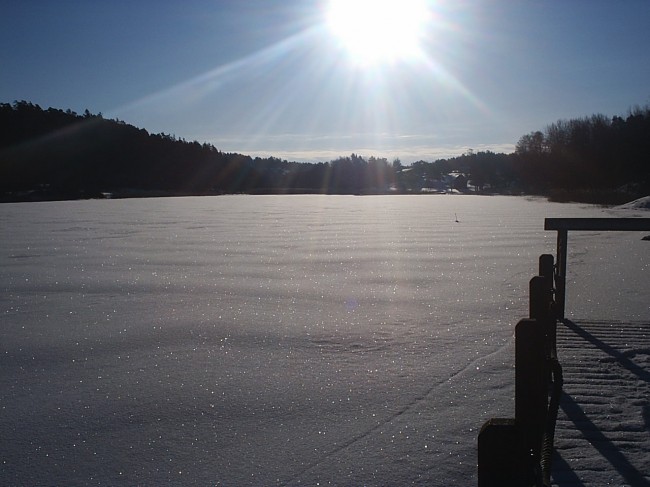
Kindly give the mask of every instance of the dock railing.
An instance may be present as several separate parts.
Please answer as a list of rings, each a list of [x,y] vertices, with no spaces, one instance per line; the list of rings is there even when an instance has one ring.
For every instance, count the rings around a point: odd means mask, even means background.
[[[478,436],[478,487],[526,487],[551,485],[551,465],[556,421],[563,384],[562,369],[558,360],[556,345],[556,323],[565,319],[568,231],[650,231],[650,218],[546,218],[544,230],[557,230],[557,264],[553,255],[545,254],[539,257],[539,275],[532,278],[529,284],[529,317],[519,321],[515,328],[515,418],[492,418],[483,425]]]
[[[529,284],[529,317],[518,322],[515,329],[515,418],[492,418],[482,426],[478,440],[478,487],[550,485],[551,460],[556,419],[562,385],[562,372],[557,358],[555,341],[557,320],[554,303],[554,257],[548,253],[539,257],[539,275],[532,278]]]
[[[568,231],[650,231],[650,218],[546,218],[544,229],[557,231],[557,264],[555,271],[556,302],[558,319],[565,319],[565,314],[568,237]]]

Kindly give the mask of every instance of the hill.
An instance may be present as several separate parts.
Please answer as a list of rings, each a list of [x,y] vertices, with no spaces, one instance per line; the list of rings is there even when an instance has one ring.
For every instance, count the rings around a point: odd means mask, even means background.
[[[211,195],[229,193],[313,193],[342,194],[433,193],[453,189],[463,192],[545,195],[559,201],[577,201],[606,204],[620,204],[650,193],[650,108],[632,110],[626,118],[597,115],[587,118],[556,122],[545,129],[522,136],[513,155],[469,151],[461,156],[429,162],[418,161],[404,168],[398,158],[391,163],[385,158],[367,158],[354,154],[323,163],[291,162],[274,157],[262,158],[220,151],[211,144],[183,140],[169,134],[153,134],[119,120],[110,120],[86,111],[81,115],[69,110],[41,107],[25,101],[0,104],[0,201],[25,201],[137,196],[181,195]]]

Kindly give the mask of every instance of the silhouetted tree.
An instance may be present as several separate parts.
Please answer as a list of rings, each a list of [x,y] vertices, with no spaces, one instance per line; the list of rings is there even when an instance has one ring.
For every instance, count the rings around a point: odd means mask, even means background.
[[[464,155],[430,162],[421,160],[405,167],[397,157],[390,164],[386,158],[372,156],[367,159],[355,153],[331,161],[314,164],[291,162],[272,157],[264,158],[221,152],[210,144],[178,138],[173,134],[152,134],[118,120],[106,120],[101,114],[93,115],[87,108],[81,116],[70,110],[47,108],[25,101],[17,101],[12,104],[0,103],[0,198],[5,200],[79,198],[108,193],[132,195],[161,194],[214,194],[240,192],[301,192],[346,193],[386,192],[391,188],[407,192],[417,192],[426,187],[440,188],[452,184],[449,173],[462,174],[478,191],[547,193],[559,189],[570,191],[586,189],[592,191],[623,190],[625,194],[650,194],[650,107],[635,107],[625,117],[597,115],[552,123],[543,130],[523,135],[517,143],[513,155],[469,150]]]

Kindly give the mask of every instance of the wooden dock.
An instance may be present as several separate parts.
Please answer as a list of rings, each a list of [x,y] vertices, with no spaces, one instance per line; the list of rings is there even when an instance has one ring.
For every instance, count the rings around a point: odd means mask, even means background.
[[[574,322],[567,320],[557,323],[557,352],[564,369],[564,391],[557,420],[552,474],[553,486],[650,486],[650,323],[593,322]]]
[[[650,487],[650,323],[589,322],[577,323],[565,318],[568,241],[568,231],[650,231],[650,218],[546,218],[545,230],[557,230],[557,260],[550,254],[540,255],[539,274],[529,281],[529,318],[520,319],[515,328],[515,418],[491,418],[482,426],[478,440],[478,487],[528,486],[626,485]]]

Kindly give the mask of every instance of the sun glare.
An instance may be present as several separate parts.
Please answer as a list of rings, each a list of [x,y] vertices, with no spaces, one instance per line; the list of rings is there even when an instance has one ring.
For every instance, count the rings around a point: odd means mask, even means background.
[[[425,0],[330,0],[327,12],[327,20],[329,27],[340,44],[347,52],[355,63],[365,65],[392,62],[416,57],[420,52],[422,36],[428,12]]]

